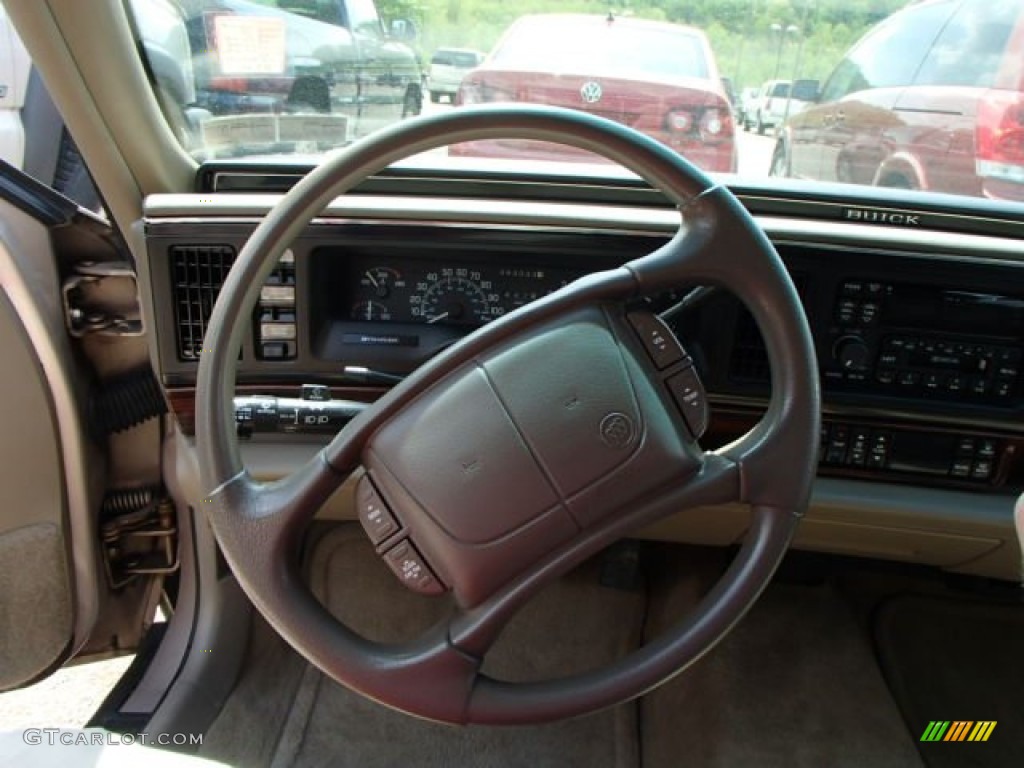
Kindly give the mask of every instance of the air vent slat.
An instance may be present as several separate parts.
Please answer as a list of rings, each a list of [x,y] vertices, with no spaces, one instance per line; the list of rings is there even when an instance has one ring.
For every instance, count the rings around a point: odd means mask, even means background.
[[[186,361],[197,361],[200,356],[209,318],[223,283],[236,255],[233,246],[216,245],[176,246],[169,248],[172,278],[174,284],[178,350],[179,359]]]

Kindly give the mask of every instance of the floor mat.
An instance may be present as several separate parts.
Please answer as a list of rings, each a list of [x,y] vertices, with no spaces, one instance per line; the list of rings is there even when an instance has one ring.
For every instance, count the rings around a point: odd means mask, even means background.
[[[945,741],[918,743],[928,768],[1005,768],[1020,766],[1024,760],[1024,606],[1017,604],[984,604],[929,597],[907,596],[889,599],[876,614],[875,633],[882,666],[915,740],[922,737],[931,722],[950,723],[945,735],[955,735],[954,722],[996,722],[986,743]],[[974,726],[962,730],[974,732]]]
[[[644,699],[642,709],[644,765],[713,768],[730,766],[833,768],[901,768],[921,765],[921,760],[877,666],[867,633],[843,599],[830,587],[773,584],[730,635],[688,671]],[[680,617],[692,601],[692,595],[673,595],[652,608],[652,620],[664,626]]]
[[[316,766],[481,766],[563,766],[633,768],[639,764],[636,704],[630,704],[582,718],[544,726],[501,728],[443,726],[419,721],[388,710],[346,690],[303,663],[296,670],[294,653],[284,650],[273,658],[263,649],[264,658],[253,657],[240,686],[204,742],[204,754],[244,765],[278,768],[312,768]],[[489,656],[486,672],[508,679],[529,679],[547,673],[562,675],[619,658],[640,641],[645,608],[643,594],[600,587],[596,565],[571,574],[534,599],[509,627]],[[367,637],[382,641],[398,640],[433,622],[445,607],[407,592],[373,553],[360,529],[349,527],[330,532],[317,546],[311,561],[311,584],[324,605]],[[276,685],[278,705],[254,699]]]

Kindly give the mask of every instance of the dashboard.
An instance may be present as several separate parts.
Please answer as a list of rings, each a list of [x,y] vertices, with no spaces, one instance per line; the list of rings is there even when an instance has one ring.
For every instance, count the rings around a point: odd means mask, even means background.
[[[812,510],[801,534],[808,548],[933,564],[1000,576],[1019,564],[1019,551],[1005,545],[1012,532],[1012,502],[1024,486],[1024,270],[1018,239],[926,228],[915,230],[757,212],[757,200],[745,200],[771,238],[794,280],[810,322],[820,369],[824,406],[819,462],[820,510]],[[643,256],[666,242],[679,224],[675,212],[651,205],[541,204],[516,200],[472,203],[442,199],[397,199],[380,194],[350,196],[337,201],[294,242],[263,286],[239,359],[238,395],[245,400],[239,433],[255,444],[285,445],[290,440],[325,439],[353,415],[349,404],[372,401],[395,381],[478,327],[585,276]],[[195,376],[206,319],[231,263],[275,195],[222,196],[215,207],[190,196],[162,196],[148,201],[146,231],[162,376],[183,429],[190,431]],[[725,444],[750,429],[764,410],[771,383],[760,331],[737,299],[713,286],[680,286],[643,307],[665,315],[670,327],[692,357],[708,394],[711,418],[704,448]],[[340,404],[328,417],[301,419],[303,393],[314,390]],[[682,538],[720,544],[738,533],[720,531],[721,518]],[[289,412],[253,420],[261,398],[288,398]]]

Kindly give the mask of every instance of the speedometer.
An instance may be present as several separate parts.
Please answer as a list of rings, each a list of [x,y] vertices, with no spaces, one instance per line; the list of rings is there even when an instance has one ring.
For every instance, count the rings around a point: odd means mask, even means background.
[[[411,298],[411,310],[413,317],[427,323],[442,323],[478,325],[493,319],[503,311],[494,303],[498,298],[488,292],[490,283],[481,280],[479,272],[466,269],[443,269],[437,272],[428,273],[424,282],[416,284],[417,290]]]

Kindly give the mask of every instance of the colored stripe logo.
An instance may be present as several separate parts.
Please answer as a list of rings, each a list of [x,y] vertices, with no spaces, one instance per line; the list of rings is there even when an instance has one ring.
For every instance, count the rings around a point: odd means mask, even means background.
[[[998,721],[930,721],[920,739],[921,742],[936,742],[940,741],[951,742],[981,742],[988,741]]]

